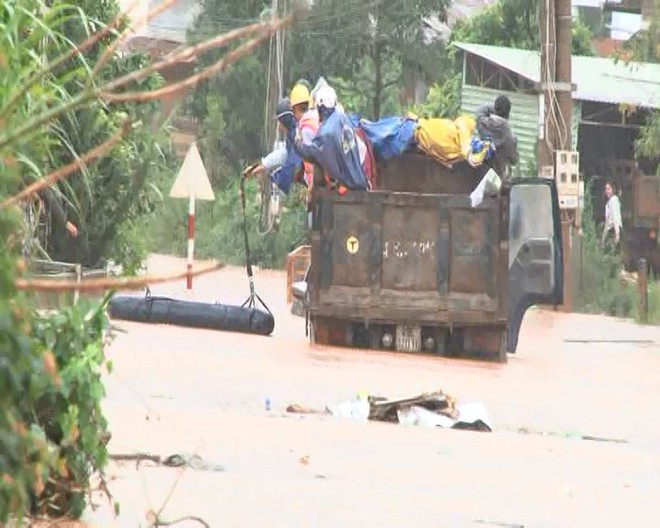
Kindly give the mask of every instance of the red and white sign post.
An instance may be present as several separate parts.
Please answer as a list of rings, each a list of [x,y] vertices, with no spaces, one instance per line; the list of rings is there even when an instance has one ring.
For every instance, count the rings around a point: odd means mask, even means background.
[[[194,226],[195,204],[195,198],[193,194],[189,198],[189,203],[187,227],[188,240],[187,247],[187,270],[188,274],[187,279],[187,289],[192,290],[192,275],[194,248]]]
[[[194,257],[194,227],[195,205],[195,200],[214,200],[214,193],[209,181],[208,176],[195,143],[193,143],[187,153],[182,166],[170,192],[170,197],[175,198],[187,198],[189,204],[188,209],[187,232],[188,237],[187,252],[187,290],[192,290],[192,272]]]

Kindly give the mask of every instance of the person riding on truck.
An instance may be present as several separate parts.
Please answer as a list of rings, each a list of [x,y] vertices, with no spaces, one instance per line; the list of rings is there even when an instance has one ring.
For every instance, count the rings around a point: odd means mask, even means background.
[[[317,109],[311,108],[312,102],[310,93],[306,86],[302,84],[297,84],[293,89],[290,96],[290,102],[292,111],[297,124],[297,128],[294,142],[306,145],[311,143],[316,134],[319,127],[319,116]],[[307,187],[311,189],[313,182],[313,164],[304,161],[304,176]]]
[[[476,112],[476,117],[477,129],[482,139],[488,138],[491,139],[499,157],[504,166],[517,164],[519,160],[517,145],[517,139],[513,133],[508,121],[510,116],[511,106],[511,100],[505,95],[500,95],[495,99],[494,104],[487,104],[479,108]]]
[[[366,190],[370,187],[361,162],[360,148],[356,134],[351,122],[344,112],[337,107],[337,98],[335,90],[329,86],[319,89],[317,94],[316,105],[321,122],[320,126],[314,138],[308,143],[297,137],[294,147],[304,160],[312,160],[322,168],[325,183],[328,187],[335,188],[342,194],[349,190]]]
[[[277,107],[275,118],[278,122],[278,126],[285,139],[284,146],[277,148],[262,159],[260,164],[245,173],[246,177],[266,173],[270,174],[270,179],[283,193],[288,194],[293,183],[297,172],[302,169],[302,160],[293,148],[296,125],[295,119],[291,110],[289,98],[287,97],[280,100]]]
[[[298,79],[294,85],[294,86],[301,85],[305,87],[311,95],[313,87],[310,82],[305,78],[301,78],[299,79]],[[313,100],[312,99],[309,103],[313,105]]]
[[[484,117],[488,117],[494,114],[506,120],[508,120],[510,116],[511,106],[511,101],[506,95],[500,95],[495,99],[494,104],[490,103],[482,106],[476,111],[476,119],[478,120]]]
[[[277,107],[275,119],[279,120],[278,126],[280,133],[286,138],[283,145],[281,141],[269,154],[262,158],[260,163],[251,168],[244,176],[259,176],[266,173],[271,174],[284,164],[290,151],[290,144],[287,140],[291,134],[291,143],[295,131],[296,123],[291,110],[290,98],[286,97],[280,100]],[[295,82],[295,87],[302,84],[309,92],[311,89],[311,84],[306,79],[302,78]]]

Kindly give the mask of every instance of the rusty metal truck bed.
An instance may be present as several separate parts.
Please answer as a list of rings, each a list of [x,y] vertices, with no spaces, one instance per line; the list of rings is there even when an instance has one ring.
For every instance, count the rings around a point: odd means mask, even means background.
[[[437,184],[432,193],[379,191],[351,192],[343,196],[327,189],[314,189],[315,206],[311,243],[312,262],[308,280],[308,311],[315,342],[394,349],[411,352],[427,351],[435,353],[506,360],[506,350],[515,351],[520,323],[527,307],[536,302],[560,303],[562,291],[561,246],[558,201],[553,181],[529,179],[510,182],[502,193],[487,198],[477,207],[473,207],[467,192],[441,193]],[[454,191],[472,189],[475,181],[456,181],[456,174],[449,176]],[[439,181],[430,170],[425,170],[426,186]],[[398,162],[400,171],[405,168],[405,159]],[[405,175],[414,181],[415,172]],[[417,169],[424,166],[417,158]]]

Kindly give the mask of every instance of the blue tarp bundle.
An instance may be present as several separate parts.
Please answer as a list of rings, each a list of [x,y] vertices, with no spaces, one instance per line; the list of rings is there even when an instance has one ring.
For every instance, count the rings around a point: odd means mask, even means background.
[[[364,119],[360,119],[358,115],[353,114],[349,117],[354,127],[358,127],[362,129],[372,146],[376,160],[386,160],[391,158],[400,156],[414,145],[414,133],[417,126],[417,120],[412,118],[404,117],[385,117],[375,122]]]

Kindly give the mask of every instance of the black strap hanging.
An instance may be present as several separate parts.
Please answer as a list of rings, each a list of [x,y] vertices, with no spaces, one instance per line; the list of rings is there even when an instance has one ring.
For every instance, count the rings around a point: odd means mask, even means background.
[[[243,303],[242,308],[256,308],[256,301],[258,301],[268,313],[272,315],[271,311],[257,293],[255,292],[254,281],[249,245],[247,223],[245,188],[245,174],[249,171],[248,167],[240,179],[239,191],[242,209],[243,221],[242,225],[243,229],[245,249],[245,255],[246,269],[248,277],[250,294],[247,300]]]

